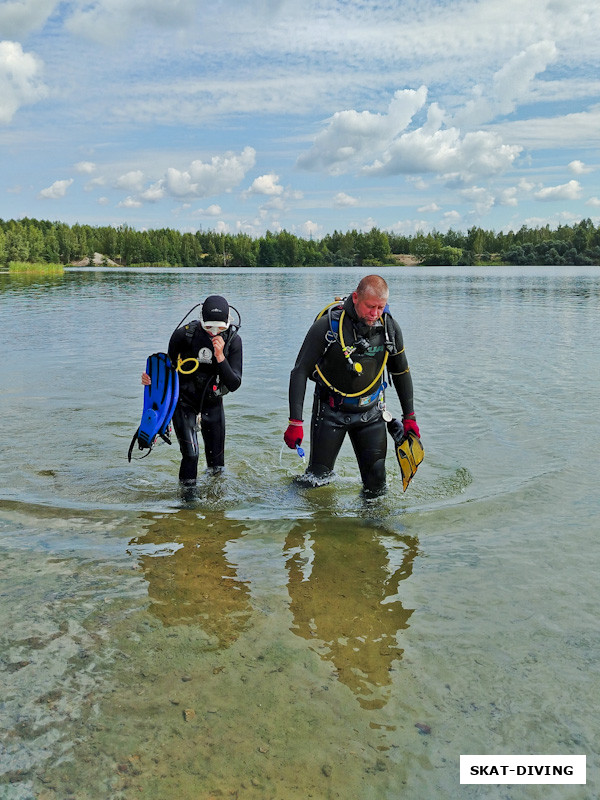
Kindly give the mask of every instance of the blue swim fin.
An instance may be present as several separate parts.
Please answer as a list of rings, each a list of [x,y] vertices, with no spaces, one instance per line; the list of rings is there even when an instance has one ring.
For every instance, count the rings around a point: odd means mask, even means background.
[[[151,384],[144,387],[144,399],[142,415],[140,425],[133,437],[128,452],[128,459],[130,462],[134,445],[137,440],[139,449],[146,449],[150,451],[159,435],[170,444],[167,431],[177,403],[179,391],[178,375],[167,354],[163,353],[155,353],[148,357],[146,364],[146,371],[151,380]]]
[[[166,443],[171,444],[170,433],[170,425],[179,396],[179,380],[177,370],[172,367],[171,374],[171,399],[166,411],[163,422],[159,430],[158,434]]]

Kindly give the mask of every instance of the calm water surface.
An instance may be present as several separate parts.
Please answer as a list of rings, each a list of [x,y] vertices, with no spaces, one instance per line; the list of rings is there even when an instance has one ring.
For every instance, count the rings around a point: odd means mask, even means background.
[[[374,503],[364,504],[351,447],[344,445],[334,484],[311,491],[294,487],[293,477],[304,468],[296,454],[280,448],[287,419],[287,379],[311,319],[336,295],[350,293],[365,270],[70,271],[54,279],[0,277],[1,411],[0,464],[0,798],[11,800],[203,800],[211,797],[284,800],[468,798],[591,800],[600,794],[599,726],[600,664],[598,555],[600,404],[600,268],[406,269],[380,270],[390,283],[392,309],[402,326],[415,385],[416,409],[427,457],[405,495],[392,454],[388,455],[389,493]],[[190,308],[210,293],[224,293],[241,313],[246,370],[241,390],[227,397],[227,473],[221,481],[203,477],[192,503],[178,496],[178,448],[161,445],[146,459],[127,462],[126,452],[141,415],[140,375],[148,353],[165,349],[171,331]],[[587,786],[459,786],[459,754],[587,754]],[[398,415],[398,399],[389,393],[388,406]]]

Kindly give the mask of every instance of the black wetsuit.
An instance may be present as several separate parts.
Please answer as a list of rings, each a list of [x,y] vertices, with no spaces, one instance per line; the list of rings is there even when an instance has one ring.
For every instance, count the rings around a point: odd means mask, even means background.
[[[225,360],[219,364],[216,360],[210,337],[197,321],[179,328],[172,334],[168,349],[169,356],[174,364],[189,358],[198,359],[198,369],[188,374],[179,372],[179,398],[173,417],[173,424],[180,447],[182,458],[179,474],[180,481],[190,484],[197,479],[199,455],[197,432],[197,417],[200,413],[200,428],[204,444],[207,468],[217,471],[224,466],[225,420],[223,407],[222,394],[239,389],[242,378],[242,344],[240,336],[231,327],[222,335],[226,342],[224,350]],[[182,364],[182,370],[192,369],[193,363]]]
[[[381,389],[384,378],[382,367],[386,352],[389,352],[386,368],[398,394],[405,417],[413,413],[413,385],[404,348],[401,330],[397,322],[387,314],[387,338],[384,325],[379,322],[372,326],[358,321],[351,295],[344,303],[341,332],[346,346],[354,346],[357,340],[364,339],[364,347],[352,352],[351,359],[362,366],[361,373],[351,369],[343,353],[339,337],[333,337],[327,313],[318,319],[308,331],[290,376],[289,393],[290,419],[302,420],[307,378],[316,380],[312,414],[310,457],[306,475],[308,481],[323,482],[331,475],[345,435],[349,434],[357,459],[364,487],[368,493],[377,494],[385,490],[386,479],[385,460],[387,449],[387,432],[380,405]],[[342,317],[342,312],[338,310],[333,312],[333,319]]]

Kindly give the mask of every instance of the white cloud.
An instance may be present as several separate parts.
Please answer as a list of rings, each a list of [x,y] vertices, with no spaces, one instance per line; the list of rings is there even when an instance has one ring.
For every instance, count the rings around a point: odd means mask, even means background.
[[[174,168],[168,168],[164,181],[164,185],[167,192],[174,197],[204,197],[230,191],[238,185],[244,179],[246,172],[254,166],[256,153],[252,147],[246,147],[239,155],[229,152],[222,156],[214,156],[209,164],[199,160],[193,161],[187,170],[181,171]]]
[[[256,194],[260,195],[277,196],[283,194],[284,188],[278,183],[279,179],[279,175],[272,173],[261,176],[255,179],[249,189],[243,194],[247,195]]]
[[[484,131],[471,132],[462,137],[458,129],[451,128],[429,132],[425,127],[401,136],[372,164],[362,169],[365,174],[384,176],[392,175],[429,172],[441,175],[453,173],[457,170],[461,180],[469,180],[476,176],[492,176],[504,172],[510,168],[521,151],[520,147],[513,145],[505,145],[497,134]]]
[[[139,30],[141,26],[151,26],[161,29],[171,29],[189,26],[194,20],[197,4],[196,0],[171,0],[167,3],[162,0],[96,0],[89,3],[81,4],[81,8],[76,8],[66,23],[68,30],[77,35],[81,35],[98,42],[108,44],[126,37]]]
[[[115,188],[131,192],[138,192],[142,190],[144,179],[144,173],[140,170],[133,170],[124,174],[117,178],[114,184]]]
[[[590,173],[594,171],[594,167],[590,167],[586,165],[580,160],[573,160],[568,165],[569,170],[575,174],[580,175],[586,174]]]
[[[473,204],[476,210],[479,215],[484,215],[494,206],[495,200],[494,195],[488,190],[482,187],[472,186],[461,191],[461,197],[468,202]]]
[[[455,210],[450,210],[452,211],[445,212],[443,216],[444,222],[449,226],[456,225],[461,221],[462,217],[460,213]]]
[[[504,206],[518,206],[517,187],[510,187],[503,190],[499,193],[497,200],[498,204]]]
[[[562,211],[552,215],[548,215],[543,217],[529,217],[522,220],[519,224],[532,228],[548,225],[551,227],[567,224],[569,225],[578,222],[581,218],[570,212]]]
[[[73,179],[66,179],[64,180],[57,180],[50,186],[40,191],[38,197],[46,199],[58,199],[65,196],[69,187],[73,184]]]
[[[600,198],[593,196],[594,197],[590,197],[586,202],[586,205],[593,207],[600,207]]]
[[[163,176],[144,188],[146,174],[141,170],[132,170],[122,175],[114,181],[113,187],[129,192],[128,197],[119,204],[120,207],[136,208],[146,203],[156,203],[168,196],[182,201],[198,197],[203,197],[231,192],[244,178],[247,171],[255,165],[255,151],[250,147],[246,147],[240,154],[229,152],[219,156],[214,156],[209,163],[198,160],[193,161],[187,169],[183,170],[168,166]],[[256,182],[261,194],[277,197],[277,175],[263,177]],[[221,208],[213,204],[205,213],[212,215],[221,214]]]
[[[346,207],[350,207],[357,206],[359,202],[358,199],[343,192],[338,192],[333,199],[334,206],[342,208]]]
[[[281,212],[287,210],[288,206],[286,198],[282,197],[274,197],[263,205],[263,208],[272,211],[276,211]]]
[[[245,233],[250,236],[256,236],[256,231],[255,222],[247,220],[239,220],[239,218],[236,222],[236,230],[241,233]]]
[[[41,82],[42,62],[34,54],[24,53],[20,44],[12,41],[0,41],[0,123],[9,124],[21,106],[34,103],[45,97],[47,93],[47,87]]]
[[[300,229],[301,233],[304,238],[318,237],[321,231],[321,227],[318,223],[308,220],[300,225]]]
[[[521,191],[526,192],[531,192],[535,188],[535,184],[528,180],[524,178],[519,180],[518,187]]]
[[[430,204],[426,205],[417,208],[418,213],[434,213],[440,211],[440,207],[435,201]]]
[[[300,156],[297,166],[309,170],[324,170],[333,175],[341,174],[373,158],[380,151],[391,143],[397,135],[407,127],[417,112],[425,105],[428,90],[422,85],[418,90],[400,90],[395,93],[386,114],[376,114],[366,111],[347,110],[335,113],[324,130],[318,134],[310,151]]]
[[[133,209],[138,208],[142,206],[142,202],[134,197],[129,196],[122,201],[118,203],[118,207],[121,208]]]
[[[96,165],[92,162],[86,161],[82,161],[75,164],[75,169],[78,173],[83,174],[89,174],[93,173],[96,169]]]
[[[541,149],[575,147],[597,147],[600,124],[600,105],[596,105],[587,110],[559,116],[539,116],[493,126],[494,130],[501,134],[503,138],[516,143],[531,150]]]
[[[190,172],[186,171],[181,171],[175,168],[168,168],[164,182],[168,192],[171,196],[180,197],[191,197],[198,194],[197,187],[193,182]]]
[[[194,213],[199,216],[207,216],[214,217],[222,215],[222,209],[220,205],[216,204],[210,204],[206,209],[200,208]]]
[[[422,177],[418,176],[411,176],[410,175],[406,176],[406,181],[414,186],[414,188],[420,191],[426,191],[429,187],[429,183],[425,181]]]
[[[415,113],[423,108],[427,95],[426,87],[421,87],[418,91],[408,90],[396,92],[386,115],[352,111],[337,112],[330,120],[327,126],[316,138],[312,149],[298,158],[298,165],[306,169],[322,170],[334,175],[358,169],[364,174],[384,177],[402,174],[434,173],[441,175],[453,172],[462,180],[469,180],[474,176],[492,176],[503,172],[510,168],[522,149],[516,145],[505,145],[497,133],[485,131],[470,132],[463,136],[457,127],[443,128],[445,115],[442,109],[435,103],[429,107],[425,123],[417,129],[404,132]]]
[[[104,187],[107,182],[105,178],[101,176],[94,178],[86,183],[84,187],[85,191],[89,192],[93,190],[98,187]]]
[[[401,235],[411,235],[421,231],[429,230],[429,223],[427,220],[417,219],[404,219],[392,224],[391,229],[394,233]]]
[[[460,126],[475,126],[491,120],[500,115],[506,115],[515,110],[519,102],[527,99],[531,85],[537,74],[544,71],[557,56],[557,49],[554,42],[544,41],[532,45],[513,57],[500,69],[494,74],[491,87],[486,87],[479,84],[473,88],[474,98],[468,102],[463,110],[457,113],[454,121]]]
[[[361,230],[366,231],[370,230],[375,227],[377,227],[377,220],[373,217],[367,217],[363,222],[361,226]]]
[[[551,187],[547,187],[543,188],[534,194],[534,198],[543,201],[575,200],[581,198],[582,188],[577,180],[572,180],[567,183],[562,185]]]
[[[0,30],[3,36],[19,39],[36,30],[42,28],[47,19],[58,4],[58,0],[5,0],[0,5]]]
[[[166,193],[165,188],[162,182],[160,181],[152,185],[139,194],[142,201],[154,203],[163,199]]]
[[[286,187],[280,194],[267,195],[268,199],[260,206],[260,213],[267,215],[268,212],[286,212],[291,206],[295,202],[303,198],[303,192],[289,188],[291,187]]]

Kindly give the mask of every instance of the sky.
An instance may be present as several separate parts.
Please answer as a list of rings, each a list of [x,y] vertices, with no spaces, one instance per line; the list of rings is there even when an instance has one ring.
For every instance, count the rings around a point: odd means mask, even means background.
[[[600,224],[600,2],[594,0],[171,0],[0,0],[0,219],[29,218],[84,224],[246,233],[254,237],[282,230],[315,240],[334,231],[381,229],[398,234],[468,229],[475,225],[493,231],[575,223],[587,217]]]

